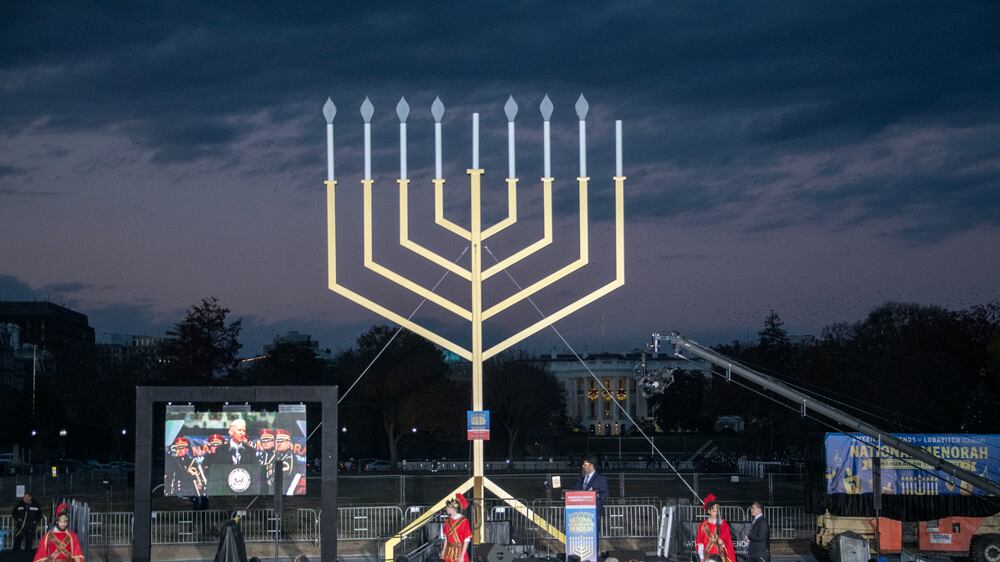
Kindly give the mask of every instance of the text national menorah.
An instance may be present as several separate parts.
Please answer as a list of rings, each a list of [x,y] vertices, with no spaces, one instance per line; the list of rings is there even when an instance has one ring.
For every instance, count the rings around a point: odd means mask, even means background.
[[[489,306],[484,305],[482,286],[485,281],[552,243],[552,193],[550,120],[555,107],[546,95],[539,105],[542,121],[544,176],[540,178],[543,198],[543,233],[542,238],[485,267],[482,253],[485,240],[518,222],[515,123],[519,107],[511,96],[503,107],[507,118],[508,166],[506,178],[508,206],[507,217],[487,227],[482,224],[481,183],[486,171],[479,166],[479,113],[472,113],[472,163],[467,171],[470,193],[470,220],[467,228],[444,217],[444,178],[442,174],[442,122],[446,109],[439,98],[430,106],[434,122],[435,156],[434,196],[435,224],[466,241],[470,255],[469,268],[463,267],[408,238],[408,222],[407,119],[411,110],[404,97],[395,107],[399,122],[399,237],[402,246],[443,269],[469,281],[472,305],[466,308],[374,260],[372,243],[374,223],[372,205],[371,128],[374,106],[367,97],[361,105],[364,133],[363,223],[364,264],[366,268],[469,323],[471,331],[471,346],[465,347],[341,284],[337,279],[336,194],[334,124],[337,108],[329,98],[322,108],[327,124],[327,175],[328,283],[332,291],[470,361],[472,366],[472,410],[483,410],[483,365],[485,361],[620,287],[624,284],[624,223],[623,196],[625,177],[622,171],[622,121],[615,121],[615,174],[612,178],[615,192],[615,275],[613,280],[501,341],[487,346],[483,340],[483,325],[491,318],[587,265],[589,258],[588,189],[586,119],[589,109],[588,101],[581,95],[575,105],[579,128],[579,174],[577,178],[579,202],[579,254],[575,260]],[[473,476],[385,542],[385,561],[393,560],[395,546],[443,508],[446,501],[456,494],[473,490],[472,515],[475,544],[483,542],[482,526],[484,490],[488,490],[552,536],[565,544],[565,535],[555,526],[544,520],[484,475],[483,439],[473,441]]]

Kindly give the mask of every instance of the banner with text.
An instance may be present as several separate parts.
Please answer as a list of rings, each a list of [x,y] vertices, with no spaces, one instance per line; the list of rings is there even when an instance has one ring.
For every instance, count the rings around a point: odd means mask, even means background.
[[[934,470],[924,462],[915,460],[882,442],[880,448],[881,494],[946,496],[953,495],[985,495],[984,491],[962,482],[943,472]],[[878,442],[862,434],[827,433],[825,444],[827,492],[831,494],[859,494],[872,493],[872,468]],[[1000,435],[962,434],[893,434],[893,436],[966,470],[1000,483]]]

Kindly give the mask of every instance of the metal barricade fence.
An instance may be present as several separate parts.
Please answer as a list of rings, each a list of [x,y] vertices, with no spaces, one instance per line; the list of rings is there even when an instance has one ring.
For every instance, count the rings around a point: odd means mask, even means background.
[[[89,534],[91,547],[116,546],[123,546],[131,544],[132,538],[133,512],[118,512],[102,513],[90,512],[90,523]]]
[[[813,538],[817,531],[817,519],[815,515],[809,514],[802,506],[767,506],[764,513],[768,519],[771,539],[783,540]]]
[[[351,507],[338,509],[338,540],[378,540],[392,535],[400,530],[404,524],[404,517],[403,510],[397,506],[381,506],[379,507]]]
[[[605,538],[650,538],[658,536],[660,511],[655,505],[605,505],[601,525],[602,529],[601,536]]]
[[[288,534],[292,540],[311,542],[315,544],[319,544],[320,534],[320,515],[316,510],[307,508],[298,508],[295,513],[295,530]]]
[[[384,540],[426,511],[427,506],[409,506],[405,508],[394,506],[354,506],[338,508],[338,539],[348,541]],[[221,529],[234,513],[223,510],[199,511],[160,511],[152,513],[152,544],[202,544],[217,542]],[[601,532],[603,538],[657,538],[661,533],[662,510],[658,504],[630,503],[605,505],[601,520]],[[800,506],[767,506],[765,511],[770,523],[771,539],[782,540],[811,537],[816,532],[816,519]],[[131,512],[90,513],[90,539],[92,547],[126,546],[132,543],[133,516]],[[550,537],[545,531],[501,500],[489,499],[484,507],[488,522],[509,522],[511,539],[521,545]],[[282,540],[319,542],[321,513],[315,509],[301,508],[287,511],[282,524]],[[241,518],[241,525],[246,542],[272,542],[279,529],[272,509],[248,510]],[[562,532],[565,528],[563,503],[538,499],[526,503],[539,516]],[[696,505],[677,505],[675,513],[675,525],[699,521],[706,516],[704,509]],[[750,521],[748,509],[740,506],[721,505],[722,518],[735,522]],[[3,514],[0,518],[0,542],[3,548],[11,548],[11,516]],[[423,534],[415,533],[412,541],[422,541]],[[43,525],[37,533],[39,539],[44,531]]]
[[[4,550],[12,548],[14,536],[13,519],[11,515],[0,515],[0,550]],[[36,546],[48,527],[48,519],[43,515],[35,534],[35,543]]]

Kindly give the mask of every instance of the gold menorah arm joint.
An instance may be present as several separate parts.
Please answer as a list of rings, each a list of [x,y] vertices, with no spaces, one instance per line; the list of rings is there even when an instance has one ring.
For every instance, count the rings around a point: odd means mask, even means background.
[[[364,214],[364,264],[366,268],[380,275],[398,285],[416,294],[466,320],[472,321],[472,312],[468,310],[378,263],[373,259],[373,248],[372,185],[375,180],[362,180],[363,188]]]
[[[470,231],[458,225],[444,217],[443,190],[444,179],[433,179],[435,190],[435,223],[459,236],[471,241],[472,236]]]
[[[517,222],[517,190],[516,190],[518,178],[507,178],[506,181],[508,190],[508,216],[492,226],[484,230],[481,236],[481,240],[485,240],[493,235],[498,233]]]
[[[467,269],[462,267],[420,244],[409,239],[408,232],[408,179],[400,179],[396,181],[399,185],[400,244],[405,248],[465,279],[471,281],[471,272]]]
[[[518,332],[483,352],[482,357],[484,361],[500,353],[530,336],[564,318],[624,285],[625,276],[624,259],[624,224],[623,191],[625,176],[615,176],[615,231],[616,271],[615,279],[584,297]]]
[[[554,538],[564,544],[566,543],[566,538],[564,533],[543,518],[504,490],[488,478],[484,478],[484,486],[500,499],[512,507],[524,516],[530,521]]]
[[[455,498],[456,494],[464,493],[472,487],[473,478],[470,478],[464,483],[435,504],[429,507],[424,513],[408,524],[396,534],[386,540],[384,544],[384,562],[392,562],[394,559],[394,549],[406,536],[420,528],[431,519],[439,515],[440,512],[445,506],[448,501]]]
[[[554,283],[575,271],[587,265],[589,261],[589,230],[588,207],[588,178],[580,177],[578,181],[579,201],[579,258],[536,282],[524,288],[489,308],[483,311],[483,320],[486,320]]]
[[[543,186],[543,237],[530,245],[515,253],[483,271],[482,278],[485,280],[500,272],[552,243],[553,238],[552,229],[552,178],[542,178]]]
[[[327,188],[328,255],[328,285],[329,289],[343,296],[349,300],[427,339],[467,360],[471,360],[472,356],[471,351],[435,333],[413,321],[382,306],[340,284],[337,280],[336,253],[336,213],[335,194],[336,180],[325,181]]]

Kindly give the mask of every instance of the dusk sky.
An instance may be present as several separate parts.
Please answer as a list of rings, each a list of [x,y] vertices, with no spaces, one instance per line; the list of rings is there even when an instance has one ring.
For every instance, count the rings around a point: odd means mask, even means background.
[[[408,316],[420,300],[362,270],[360,245],[363,98],[372,99],[377,260],[431,287],[442,275],[397,245],[398,99],[404,95],[412,108],[408,122],[412,237],[452,259],[462,252],[461,240],[433,226],[433,98],[445,102],[444,152],[448,218],[467,221],[472,112],[480,112],[487,217],[497,221],[504,210],[507,151],[504,103],[510,94],[518,101],[517,146],[521,222],[488,243],[497,256],[507,256],[540,236],[542,154],[539,103],[546,92],[552,100],[555,243],[510,271],[518,283],[529,283],[575,259],[577,250],[577,119],[572,106],[581,92],[591,103],[587,122],[591,220],[591,266],[540,294],[535,302],[548,314],[613,278],[613,122],[623,120],[626,209],[626,286],[556,325],[579,351],[616,351],[641,346],[653,331],[675,330],[712,344],[754,333],[773,308],[793,334],[817,334],[829,323],[860,320],[873,307],[890,300],[961,308],[1000,299],[1000,2],[688,3],[648,2],[413,2],[359,9],[344,3],[253,3],[257,10],[213,3],[9,2],[0,3],[0,300],[48,298],[88,314],[100,340],[113,333],[161,335],[201,298],[214,295],[244,321],[244,356],[287,329],[310,333],[325,347],[342,350],[377,318],[326,289],[325,124],[320,110],[328,96],[337,104],[336,131],[342,279],[348,285]],[[538,318],[526,303],[497,318],[486,334],[490,342]],[[467,325],[426,304],[417,317],[468,345]],[[511,280],[497,275],[486,287],[488,303],[512,292]],[[467,306],[468,286],[451,276],[439,290]],[[523,349],[547,352],[557,339],[547,332],[524,341]]]

